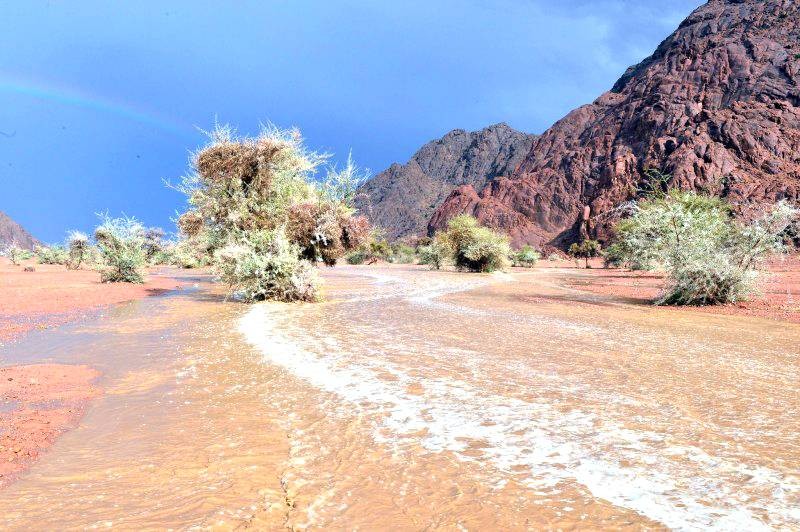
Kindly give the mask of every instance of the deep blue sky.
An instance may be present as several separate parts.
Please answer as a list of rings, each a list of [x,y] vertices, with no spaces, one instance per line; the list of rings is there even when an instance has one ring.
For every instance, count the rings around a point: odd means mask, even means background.
[[[44,241],[60,241],[68,228],[91,229],[98,211],[135,215],[146,223],[172,229],[170,219],[183,205],[183,196],[163,186],[163,179],[176,179],[186,171],[188,152],[204,141],[196,127],[211,128],[215,117],[238,127],[241,133],[255,133],[261,121],[300,127],[312,148],[334,152],[340,161],[351,148],[356,161],[378,173],[394,161],[405,162],[420,145],[456,127],[471,130],[502,121],[527,132],[541,132],[574,107],[589,102],[609,88],[626,67],[646,57],[702,1],[570,0],[404,0],[400,2],[340,0],[206,1],[0,0],[0,208]]]

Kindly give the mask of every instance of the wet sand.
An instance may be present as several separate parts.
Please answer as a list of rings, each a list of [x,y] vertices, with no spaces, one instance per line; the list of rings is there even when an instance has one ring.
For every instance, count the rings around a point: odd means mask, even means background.
[[[86,366],[58,364],[32,364],[0,368],[0,489],[12,481],[55,442],[56,438],[64,432],[76,426],[88,402],[99,395],[100,391],[93,383],[99,372]]]
[[[79,428],[66,434],[16,482],[0,491],[0,528],[216,528],[451,529],[800,529],[800,404],[799,325],[755,318],[672,311],[629,303],[617,297],[572,288],[573,270],[548,268],[490,276],[427,271],[418,267],[346,267],[324,270],[326,299],[322,304],[240,304],[224,301],[218,289],[207,287],[118,306],[105,318],[34,333],[0,351],[3,361],[82,364],[99,369],[105,394],[91,403]]]
[[[0,387],[0,488],[12,481],[55,442],[61,434],[76,427],[89,401],[97,397],[102,392],[94,383],[99,374],[97,370],[84,365],[64,364],[34,364],[10,366],[8,360],[0,359]],[[58,265],[40,265],[31,260],[15,266],[5,259],[0,259],[0,346],[18,340],[31,331],[48,329],[92,315],[99,315],[110,306],[122,302],[165,293],[180,286],[181,280],[153,271],[144,285],[120,284],[101,284],[99,273],[88,270],[70,270]],[[35,272],[24,272],[26,266],[35,268]]]
[[[40,265],[34,260],[26,261],[19,265],[12,265],[7,259],[0,257],[0,346],[32,330],[57,326],[82,317],[92,312],[114,304],[160,294],[181,286],[173,277],[161,273],[156,269],[152,270],[144,284],[114,283],[100,283],[100,273],[88,269],[68,270],[62,265]],[[35,272],[24,272],[25,266],[35,268]]]

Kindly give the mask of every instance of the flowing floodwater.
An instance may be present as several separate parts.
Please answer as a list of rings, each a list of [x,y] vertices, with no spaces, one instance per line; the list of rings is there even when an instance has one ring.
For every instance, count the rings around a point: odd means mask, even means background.
[[[426,271],[417,267],[342,267],[325,271],[325,301],[314,305],[266,303],[248,306],[224,301],[210,287],[120,307],[111,318],[33,335],[4,352],[3,363],[36,360],[90,364],[103,372],[104,397],[93,403],[80,427],[65,435],[23,478],[0,492],[0,528],[94,527],[153,528],[213,527],[375,529],[641,529],[800,530],[800,326],[780,322],[643,307],[567,288],[563,279],[579,272],[546,269],[491,276]]]

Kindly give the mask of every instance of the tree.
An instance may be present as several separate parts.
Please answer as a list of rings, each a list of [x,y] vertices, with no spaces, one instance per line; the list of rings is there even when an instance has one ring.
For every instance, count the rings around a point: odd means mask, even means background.
[[[78,269],[85,259],[89,249],[89,237],[84,233],[77,231],[72,231],[67,238],[67,244],[69,255],[68,267],[71,269]]]
[[[134,218],[127,217],[111,218],[106,213],[100,216],[101,223],[95,230],[94,237],[100,252],[101,260],[100,270],[102,282],[117,282],[144,283],[144,274],[143,270],[146,263],[144,247],[144,227]]]
[[[535,266],[539,260],[541,256],[539,252],[529,245],[526,245],[514,252],[512,258],[513,266],[531,268]]]
[[[594,257],[599,256],[601,251],[601,247],[598,241],[588,239],[578,243],[573,243],[568,250],[568,253],[577,260],[581,258],[585,259],[585,268],[589,268],[588,259]]]
[[[165,236],[165,231],[159,227],[151,227],[146,229],[145,229],[143,237],[144,241],[143,245],[146,259],[148,263],[152,263],[158,254],[164,250],[165,246],[164,238]]]
[[[16,241],[12,241],[12,242],[7,248],[4,253],[9,259],[14,266],[19,265],[21,261],[26,258],[26,251],[19,247]]]
[[[346,167],[340,171],[329,167],[326,177],[320,181],[315,174],[328,158],[306,148],[297,129],[283,130],[267,125],[256,138],[238,137],[229,126],[218,127],[210,133],[210,142],[192,155],[190,173],[177,188],[187,194],[190,208],[177,222],[187,241],[206,257],[232,291],[248,301],[274,299],[289,301],[312,300],[316,297],[316,280],[312,266],[319,261],[332,266],[346,253],[362,246],[370,232],[366,218],[356,216],[353,204],[355,190],[366,175],[349,159]]]
[[[781,251],[785,248],[782,235],[797,219],[798,209],[785,202],[781,202],[765,210],[750,223],[743,223],[732,216],[731,207],[723,200],[689,191],[671,190],[665,194],[649,197],[638,204],[633,215],[617,225],[616,248],[623,263],[642,265],[648,269],[659,268],[666,270],[669,285],[657,303],[664,304],[712,304],[738,301],[748,298],[755,289],[758,277],[758,265],[770,253]]]

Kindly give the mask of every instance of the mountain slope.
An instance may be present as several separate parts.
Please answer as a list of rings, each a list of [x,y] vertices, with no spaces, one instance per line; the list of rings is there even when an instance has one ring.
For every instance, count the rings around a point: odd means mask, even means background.
[[[523,160],[528,153],[535,136],[519,132],[502,123],[474,132],[468,132],[459,129],[451,131],[441,138],[425,145],[404,165],[395,164],[363,185],[357,207],[371,219],[372,223],[385,229],[388,238],[395,239],[406,236],[424,234],[429,220],[434,211],[455,187],[466,184],[479,189],[497,177],[510,175]]]
[[[467,186],[456,189],[433,215],[428,229],[439,229],[455,214],[466,212],[510,233],[515,243],[563,245],[576,238],[585,207],[590,207],[590,234],[606,239],[616,218],[615,207],[633,198],[647,168],[656,168],[672,174],[675,186],[709,192],[729,199],[743,213],[751,205],[787,198],[796,202],[800,194],[800,4],[791,0],[712,0],[696,10],[658,48],[653,55],[627,71],[612,88],[593,103],[574,110],[534,141],[531,150],[519,168],[510,177],[494,180],[484,187]]]
[[[17,223],[0,210],[0,251],[3,251],[8,246],[13,243],[23,248],[32,249],[39,242]]]

